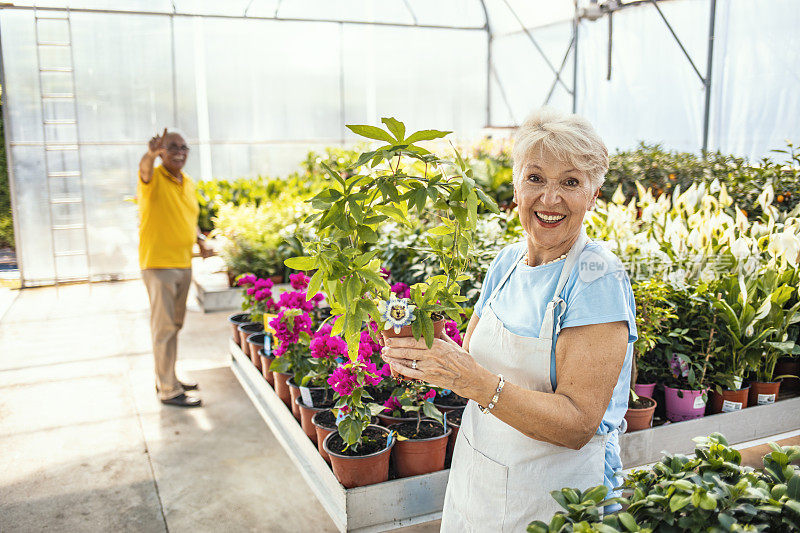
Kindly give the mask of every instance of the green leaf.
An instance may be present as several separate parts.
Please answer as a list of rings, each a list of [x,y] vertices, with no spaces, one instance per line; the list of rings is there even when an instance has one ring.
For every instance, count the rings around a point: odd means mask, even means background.
[[[438,236],[449,235],[453,233],[454,229],[444,225],[440,225],[428,230],[429,234]]]
[[[795,475],[788,481],[787,486],[787,494],[791,499],[796,500],[800,500],[800,473],[795,473]]]
[[[598,485],[584,492],[582,497],[584,501],[590,500],[596,504],[603,500],[608,492],[608,487],[602,485]]]
[[[410,135],[405,141],[406,143],[411,144],[421,141],[432,140],[439,138],[442,138],[453,132],[450,131],[428,130],[421,130]]]
[[[431,402],[426,401],[422,403],[422,410],[425,416],[432,418],[437,421],[444,426],[444,420],[443,415],[439,409],[434,406]]]
[[[284,264],[290,268],[295,270],[306,271],[311,270],[316,267],[317,262],[315,258],[307,256],[302,256],[298,257],[289,258],[284,261]]]
[[[362,431],[362,424],[359,422],[349,417],[346,417],[340,421],[338,427],[338,431],[343,440],[349,445],[352,445],[356,443],[360,440]]]
[[[390,143],[394,143],[395,139],[388,133],[382,129],[371,125],[346,125],[346,127],[356,134],[367,138],[384,141]]]
[[[322,270],[317,270],[311,277],[308,287],[307,292],[307,301],[312,299],[320,290],[322,284],[323,278]]]
[[[626,512],[617,513],[617,517],[622,525],[630,532],[636,532],[640,529],[638,525],[632,515]]]
[[[385,124],[389,130],[395,137],[397,141],[401,142],[404,140],[405,130],[405,125],[401,122],[392,117],[382,118],[381,122]]]
[[[345,186],[345,182],[343,178],[338,174],[338,172],[333,171],[326,163],[322,162],[321,165],[326,172],[344,187]]]
[[[378,234],[372,229],[366,226],[360,225],[357,228],[357,234],[359,239],[367,243],[374,243],[378,241]]]
[[[683,508],[689,504],[692,499],[688,496],[682,496],[677,494],[672,496],[670,500],[669,506],[671,511],[675,512]]]

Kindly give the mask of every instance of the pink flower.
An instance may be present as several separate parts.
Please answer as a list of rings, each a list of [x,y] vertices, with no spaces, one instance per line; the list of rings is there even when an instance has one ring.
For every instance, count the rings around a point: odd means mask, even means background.
[[[379,372],[374,363],[370,361],[364,361],[365,373],[365,381],[367,385],[376,386],[382,382],[382,378],[379,374]]]
[[[386,409],[383,411],[386,413],[392,413],[393,411],[400,410],[402,406],[399,401],[395,396],[390,396],[383,405]]]
[[[290,285],[297,291],[301,291],[307,288],[310,281],[310,278],[301,272],[289,275],[290,281]]]
[[[256,277],[252,274],[247,274],[245,275],[240,277],[237,282],[237,286],[252,285],[256,282]]]
[[[351,371],[351,369],[345,366],[339,366],[332,372],[327,381],[330,386],[341,396],[349,396],[358,385],[356,376]]]
[[[306,301],[306,292],[289,291],[291,292],[285,292],[280,295],[278,302],[279,307],[289,309],[301,309],[305,311],[309,311],[314,310],[315,302],[311,301]]]
[[[293,344],[299,342],[299,334],[304,331],[310,334],[311,332],[312,322],[311,318],[308,314],[304,313],[294,316],[287,316],[282,310],[278,316],[270,320],[268,324],[275,332],[274,336],[279,340],[282,346],[289,344]],[[291,320],[289,324],[286,323]]]
[[[250,296],[252,296],[254,295],[256,291],[255,287],[250,287],[246,289],[246,293]]]
[[[384,364],[377,373],[382,377],[390,377],[391,375],[391,368],[389,364]]]
[[[276,357],[280,357],[284,355],[285,354],[287,350],[287,346],[283,344],[281,344],[273,349],[272,351],[272,355]]]
[[[459,330],[457,325],[455,321],[450,320],[445,323],[445,333],[452,339],[460,345],[462,342],[462,338]]]
[[[270,290],[271,289],[265,288],[264,289],[256,290],[254,294],[254,299],[257,301],[262,301],[272,297],[272,294]]]
[[[347,344],[340,336],[330,336],[326,334],[321,334],[318,332],[312,340],[310,347],[311,355],[316,358],[328,358],[335,359],[341,356],[346,356],[347,352]]]
[[[264,279],[258,278],[260,279],[255,280],[254,285],[256,289],[271,289],[274,285],[271,279]]]
[[[313,301],[318,304],[325,299],[325,295],[322,293],[317,293],[312,297],[312,301]]]
[[[316,335],[329,336],[331,332],[333,327],[331,323],[332,322],[330,322],[323,324],[318,330]]]
[[[429,389],[427,393],[424,395],[424,399],[426,400],[434,398],[436,395],[436,391],[433,389]]]
[[[391,273],[389,270],[384,267],[381,267],[380,272],[381,277],[383,277],[386,281],[390,277]]]
[[[398,298],[411,298],[410,287],[406,283],[400,282],[391,286],[391,291],[396,294]]]

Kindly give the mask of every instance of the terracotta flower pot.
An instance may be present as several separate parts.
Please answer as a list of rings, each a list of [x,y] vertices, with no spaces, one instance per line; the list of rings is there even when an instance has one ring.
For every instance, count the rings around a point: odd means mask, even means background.
[[[723,412],[730,412],[740,410],[748,406],[749,386],[735,390],[723,390],[722,395],[712,390],[709,394],[709,399],[708,414],[715,414]]]
[[[385,338],[413,337],[412,326],[408,325],[400,328],[400,332],[397,334],[393,328],[382,330],[382,333]],[[439,319],[434,322],[434,338],[440,338],[445,325],[445,319]]]
[[[274,275],[269,278],[274,284],[279,284],[284,282],[284,278],[283,274],[277,274],[279,275]]]
[[[240,340],[240,346],[245,354],[252,359],[252,355],[250,353],[250,347],[247,341],[247,337],[252,334],[263,332],[263,325],[259,322],[249,322],[238,325],[238,329]]]
[[[300,398],[300,390],[298,385],[294,383],[293,378],[289,378],[286,383],[289,388],[291,405],[291,409],[293,414],[298,421],[301,421],[300,409],[296,401]]]
[[[666,418],[672,422],[677,422],[699,418],[705,416],[706,406],[706,402],[703,398],[703,393],[708,390],[696,390],[680,389],[664,386]]]
[[[279,398],[283,401],[287,408],[291,409],[291,396],[290,389],[287,383],[287,381],[292,375],[288,373],[273,372],[273,383],[274,389]]]
[[[333,431],[323,440],[323,447],[330,457],[332,469],[339,482],[346,488],[351,488],[384,482],[388,480],[390,454],[396,442],[396,438],[383,449],[368,455],[360,456],[347,456],[331,451],[329,444],[332,438],[338,436],[338,432]],[[377,428],[388,435],[389,430],[383,427],[371,425],[367,428]]]
[[[256,368],[260,371],[262,371],[262,367],[260,355],[260,352],[269,341],[265,340],[266,334],[262,332],[252,334],[247,337],[247,341],[251,360]]]
[[[274,387],[274,381],[273,372],[269,370],[270,365],[275,358],[271,356],[267,356],[265,350],[262,348],[259,352],[259,356],[261,360],[261,368],[262,374],[267,382],[270,386]]]
[[[408,477],[435,472],[444,469],[448,439],[453,430],[448,427],[445,433],[429,438],[400,440],[398,437],[392,455],[398,477]],[[402,424],[394,424],[390,429],[396,429]]]
[[[319,451],[324,460],[330,464],[331,460],[323,445],[325,439],[328,435],[336,430],[336,426],[323,425],[319,420],[323,415],[320,413],[326,413],[331,411],[328,409],[322,409],[314,414],[311,420],[316,432],[316,440]]]
[[[629,407],[624,417],[627,422],[627,431],[630,432],[650,428],[652,424],[653,416],[656,406],[656,401],[649,397],[643,396],[639,396],[640,400],[646,400],[650,405],[649,407],[641,408],[631,408]]]
[[[316,426],[312,423],[312,419],[317,412],[329,410],[331,406],[323,407],[312,407],[308,406],[303,403],[303,398],[298,398],[295,402],[299,408],[301,416],[301,426],[308,437],[316,444],[318,444]]]
[[[783,378],[781,388],[785,391],[800,391],[800,358],[792,358],[788,357],[779,359],[775,366],[774,375],[778,376],[783,375],[799,376],[799,377]]]
[[[748,407],[753,406],[771,404],[775,402],[779,393],[781,386],[781,381],[767,382],[749,382],[750,389],[748,399]]]
[[[415,421],[417,420],[416,416],[410,417],[394,417],[380,413],[376,415],[379,421],[379,425],[386,427],[390,427],[391,425],[403,422]]]
[[[232,329],[232,337],[237,345],[241,346],[241,340],[238,329],[238,326],[244,323],[251,322],[249,313],[237,313],[229,316],[228,319],[230,325]]]
[[[636,383],[634,386],[634,391],[636,395],[642,397],[653,398],[653,394],[657,383],[652,383],[644,384]]]

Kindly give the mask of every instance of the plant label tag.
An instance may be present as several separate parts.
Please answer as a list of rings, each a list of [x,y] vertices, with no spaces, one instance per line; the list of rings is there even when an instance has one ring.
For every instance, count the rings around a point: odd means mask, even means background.
[[[758,394],[757,404],[762,405],[771,404],[775,402],[775,394]]]
[[[390,431],[388,436],[387,439],[387,448],[391,446],[394,439],[395,433],[394,431]]]
[[[742,408],[742,402],[735,402],[724,400],[722,408],[722,412],[731,412],[743,409]]]
[[[705,407],[706,403],[706,401],[704,400],[702,395],[695,397],[693,403],[693,408],[696,409],[700,409]]]
[[[299,388],[301,396],[302,401],[306,406],[313,407],[313,401],[310,393],[310,389],[308,387],[300,386]]]

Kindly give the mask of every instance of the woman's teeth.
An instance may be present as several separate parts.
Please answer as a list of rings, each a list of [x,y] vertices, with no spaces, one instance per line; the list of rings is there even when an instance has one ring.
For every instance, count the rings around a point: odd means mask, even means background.
[[[564,219],[567,215],[546,215],[535,211],[537,217],[544,222],[549,223],[554,223]]]

